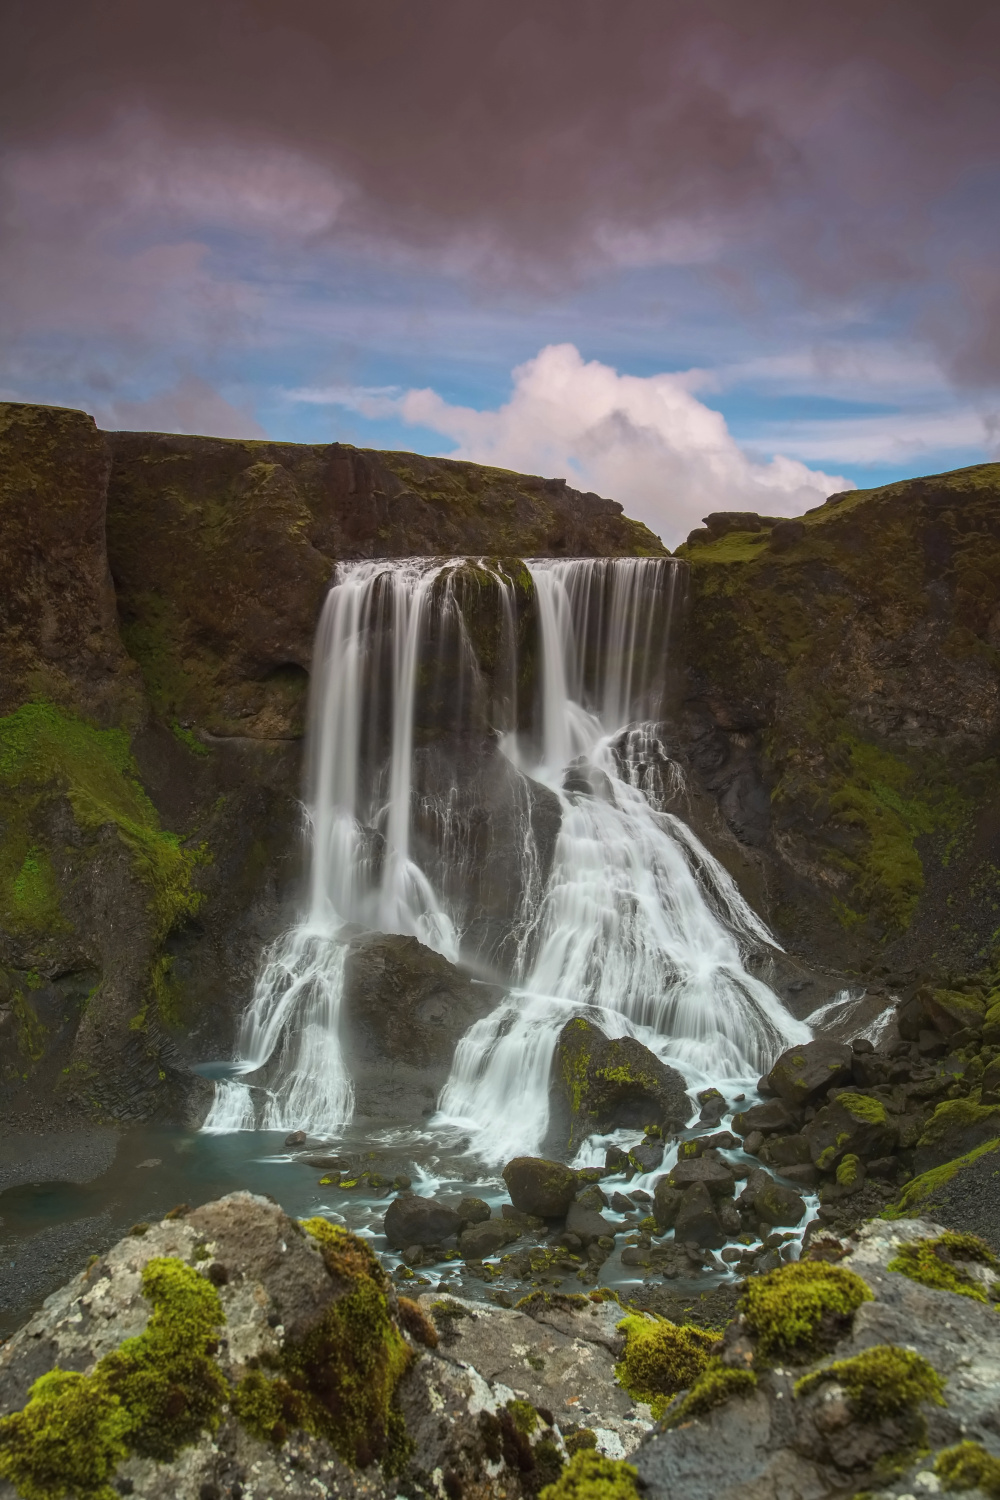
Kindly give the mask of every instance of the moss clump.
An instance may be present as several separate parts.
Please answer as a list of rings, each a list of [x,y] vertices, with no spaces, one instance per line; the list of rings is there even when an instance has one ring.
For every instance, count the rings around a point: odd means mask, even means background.
[[[592,1428],[582,1427],[565,1435],[564,1440],[567,1451],[571,1456],[580,1451],[593,1450],[597,1448],[597,1434]]]
[[[967,1098],[960,1098],[939,1103],[930,1118],[918,1142],[918,1146],[929,1146],[937,1144],[951,1131],[961,1131],[985,1121],[994,1120],[1000,1132],[1000,1108],[979,1105]]]
[[[857,1185],[862,1172],[862,1164],[859,1157],[853,1154],[848,1154],[843,1158],[836,1171],[836,1184],[843,1188],[851,1188]]]
[[[667,1417],[667,1426],[674,1427],[692,1418],[704,1415],[711,1410],[726,1403],[730,1398],[736,1396],[744,1398],[750,1396],[757,1387],[757,1377],[751,1370],[737,1368],[730,1368],[717,1359],[712,1359],[682,1401],[670,1411]]]
[[[609,1459],[591,1450],[582,1450],[574,1455],[558,1480],[540,1491],[539,1500],[636,1500],[638,1493],[636,1486],[637,1470],[625,1462]]]
[[[506,1402],[506,1407],[516,1428],[523,1434],[528,1437],[538,1428],[540,1419],[537,1410],[526,1400],[513,1399]]]
[[[33,815],[54,793],[66,796],[79,829],[90,832],[111,825],[130,853],[135,872],[150,891],[150,908],[155,918],[155,935],[159,940],[180,920],[196,912],[202,896],[192,888],[192,875],[204,853],[185,849],[179,836],[161,829],[158,816],[142,784],[124,730],[101,730],[45,701],[26,704],[0,720],[0,808],[9,821],[0,860],[0,916],[12,923],[27,922],[36,930],[66,930],[59,912],[55,873],[31,832]]]
[[[843,1092],[836,1095],[835,1105],[845,1110],[857,1120],[867,1124],[885,1125],[889,1119],[884,1105],[877,1098],[853,1092]]]
[[[635,1398],[649,1403],[655,1417],[659,1417],[670,1399],[679,1392],[692,1386],[708,1365],[712,1348],[718,1343],[719,1334],[689,1325],[679,1326],[663,1319],[630,1314],[617,1325],[626,1335],[626,1347],[622,1360],[616,1366],[617,1380]]]
[[[820,1262],[795,1262],[750,1281],[737,1307],[757,1339],[758,1354],[763,1360],[811,1357],[828,1347],[842,1335],[858,1307],[873,1296],[862,1279],[849,1269]]]
[[[982,1286],[976,1282],[960,1262],[970,1261],[1000,1270],[1000,1262],[981,1238],[970,1234],[947,1232],[933,1239],[924,1239],[902,1245],[896,1257],[888,1263],[888,1270],[898,1272],[924,1285],[966,1296],[985,1303],[988,1299]]]
[[[875,1423],[887,1417],[895,1416],[925,1400],[942,1406],[944,1383],[927,1359],[915,1352],[890,1345],[872,1347],[852,1358],[836,1362],[799,1380],[794,1387],[796,1396],[805,1395],[825,1382],[833,1380],[843,1387],[853,1412],[865,1423]]]
[[[977,1488],[992,1496],[1000,1496],[1000,1461],[986,1450],[981,1444],[970,1441],[965,1441],[938,1453],[933,1470],[948,1490],[962,1491]]]
[[[997,1152],[1000,1147],[1000,1138],[986,1142],[964,1155],[918,1176],[905,1185],[896,1202],[882,1211],[881,1218],[888,1220],[917,1217],[926,1212],[954,1177],[973,1165],[984,1156]]]
[[[115,1495],[107,1481],[128,1451],[167,1461],[205,1429],[215,1432],[228,1387],[212,1357],[224,1317],[215,1288],[192,1268],[174,1257],[149,1260],[142,1274],[142,1291],[154,1307],[145,1332],[103,1358],[91,1375],[75,1375],[55,1368],[33,1384],[24,1410],[0,1420],[0,1476],[11,1481],[27,1500],[58,1500],[70,1494],[81,1500],[108,1500]]]

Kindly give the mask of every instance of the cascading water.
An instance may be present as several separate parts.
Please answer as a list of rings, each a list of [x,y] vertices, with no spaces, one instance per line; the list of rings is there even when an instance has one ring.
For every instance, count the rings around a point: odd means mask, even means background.
[[[240,1034],[238,1077],[220,1085],[207,1129],[305,1128],[317,1135],[336,1135],[351,1113],[352,1093],[337,1038],[350,924],[377,931],[409,933],[451,960],[474,957],[472,902],[462,896],[475,874],[469,821],[458,806],[469,763],[445,758],[426,769],[426,703],[435,702],[437,740],[467,738],[473,721],[483,733],[473,747],[501,746],[518,810],[507,834],[517,845],[520,897],[490,955],[513,986],[504,1002],[461,1040],[431,1128],[464,1138],[486,1163],[541,1148],[548,1122],[548,1080],[559,1031],[573,1015],[585,1014],[610,1035],[634,1034],[684,1073],[692,1087],[751,1083],[780,1049],[810,1035],[743,961],[774,943],[728,876],[680,819],[663,810],[665,783],[680,775],[660,739],[668,628],[679,569],[665,558],[530,561],[531,644],[524,644],[514,567],[423,560],[348,565],[337,577],[320,621],[311,705],[308,810],[312,841],[308,914],[268,953]],[[560,825],[549,867],[541,870],[528,804],[532,785],[558,800]],[[523,656],[534,652],[540,668],[535,702],[519,701]],[[487,608],[490,640],[473,644],[467,620]],[[416,820],[425,830],[420,859],[413,855]]]

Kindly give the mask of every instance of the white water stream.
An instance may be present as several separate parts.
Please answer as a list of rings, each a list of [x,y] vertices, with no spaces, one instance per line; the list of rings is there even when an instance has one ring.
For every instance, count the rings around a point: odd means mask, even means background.
[[[609,1036],[635,1035],[683,1073],[691,1086],[749,1087],[780,1050],[812,1034],[745,965],[775,942],[728,875],[680,819],[662,809],[662,778],[679,775],[659,739],[668,629],[678,569],[664,559],[531,561],[540,663],[540,699],[529,730],[516,733],[515,588],[503,568],[488,567],[509,659],[497,672],[507,685],[491,702],[490,721],[511,763],[560,799],[561,825],[543,891],[530,879],[537,852],[528,826],[523,854],[525,901],[514,924],[509,998],[462,1038],[431,1129],[467,1139],[474,1153],[489,1164],[541,1148],[549,1121],[548,1081],[560,1029],[571,1016],[585,1014]],[[350,1117],[354,1098],[337,1042],[348,925],[412,935],[454,961],[461,953],[464,913],[441,894],[411,855],[415,721],[419,696],[447,669],[454,732],[466,698],[482,694],[482,677],[453,584],[462,562],[412,560],[348,565],[332,587],[320,622],[311,702],[308,807],[312,841],[308,913],[267,954],[240,1033],[236,1077],[220,1084],[206,1128],[219,1131],[264,1127],[334,1137]]]

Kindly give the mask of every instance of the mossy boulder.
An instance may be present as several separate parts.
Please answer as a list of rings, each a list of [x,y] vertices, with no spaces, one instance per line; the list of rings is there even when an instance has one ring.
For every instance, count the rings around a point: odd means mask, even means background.
[[[514,1209],[520,1213],[544,1219],[563,1218],[575,1196],[579,1186],[578,1175],[563,1163],[543,1158],[516,1157],[504,1166],[502,1175]]]
[[[852,1080],[852,1054],[850,1048],[842,1044],[821,1039],[787,1049],[777,1060],[766,1078],[767,1088],[793,1110],[800,1110],[822,1099],[831,1087],[843,1086]]]
[[[1000,1136],[1000,1105],[980,1105],[967,1097],[938,1103],[917,1142],[914,1164],[919,1174],[965,1155],[977,1147]]]
[[[579,1016],[566,1024],[560,1034],[552,1064],[553,1139],[564,1137],[567,1151],[593,1133],[604,1133],[617,1128],[644,1128],[648,1123],[682,1128],[693,1113],[684,1078],[633,1037],[609,1039],[589,1021]]]
[[[981,1032],[986,1012],[986,1002],[981,992],[975,990],[967,992],[942,989],[934,989],[926,996],[924,1004],[933,1026],[947,1036],[959,1031],[969,1029]]]
[[[460,1221],[457,1211],[451,1206],[435,1198],[402,1192],[391,1203],[384,1217],[383,1227],[389,1246],[402,1251],[412,1246],[438,1245],[458,1233]]]
[[[762,1224],[793,1227],[801,1223],[806,1211],[806,1205],[801,1196],[793,1190],[772,1180],[761,1185],[753,1196],[753,1211]]]
[[[872,1293],[864,1281],[854,1272],[846,1268],[821,1262],[801,1261],[749,1280],[738,1307],[755,1341],[761,1360],[808,1360],[832,1347],[850,1328],[854,1314],[863,1303],[872,1300]]]
[[[720,1217],[716,1202],[703,1182],[697,1181],[682,1191],[674,1222],[675,1241],[679,1244],[691,1243],[702,1248],[717,1248],[723,1245],[728,1237]]]
[[[667,1175],[666,1180],[670,1187],[682,1192],[696,1183],[702,1183],[713,1197],[731,1197],[734,1192],[736,1179],[726,1163],[713,1155],[704,1154],[698,1157],[678,1160]]]
[[[888,1156],[897,1146],[898,1136],[896,1125],[881,1101],[875,1097],[851,1091],[841,1091],[832,1102],[821,1109],[803,1131],[813,1163],[823,1172],[833,1173],[844,1156],[854,1155],[866,1160]]]

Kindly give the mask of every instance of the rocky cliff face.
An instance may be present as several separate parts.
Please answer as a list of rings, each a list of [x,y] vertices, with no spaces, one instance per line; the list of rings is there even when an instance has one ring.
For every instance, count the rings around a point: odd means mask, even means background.
[[[678,551],[690,568],[685,648],[689,684],[683,735],[696,790],[707,798],[703,826],[730,844],[731,861],[788,946],[829,965],[902,978],[917,970],[988,968],[1000,912],[1000,805],[997,774],[1000,736],[1000,465],[995,464],[838,496],[796,521],[717,514]]]
[[[663,552],[659,542],[615,503],[568,489],[566,483],[407,454],[140,434],[103,434],[82,412],[0,403],[0,552],[8,569],[0,609],[0,1113],[45,1119],[76,1111],[123,1120],[199,1113],[202,1091],[186,1060],[229,1054],[235,1018],[248,997],[261,949],[290,919],[300,878],[301,741],[314,627],[336,561],[366,557],[445,554],[594,555]]]

